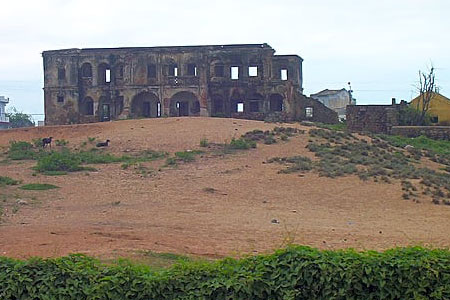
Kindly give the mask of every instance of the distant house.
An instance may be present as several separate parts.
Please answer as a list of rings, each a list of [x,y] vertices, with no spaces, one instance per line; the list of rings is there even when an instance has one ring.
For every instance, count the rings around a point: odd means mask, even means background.
[[[346,105],[355,105],[357,100],[353,98],[351,92],[344,88],[339,90],[332,90],[326,89],[315,94],[311,94],[310,97],[318,100],[326,106],[331,109],[338,113],[339,119],[346,119]]]
[[[440,125],[450,125],[450,99],[436,92],[433,92],[432,95],[428,111],[429,115],[430,113],[432,123]],[[421,110],[422,108],[422,100],[420,95],[410,101],[410,107],[415,108]]]
[[[5,96],[0,96],[0,129],[4,129],[9,127],[9,119],[6,115],[6,111],[5,107],[9,102],[9,98],[3,97]]]

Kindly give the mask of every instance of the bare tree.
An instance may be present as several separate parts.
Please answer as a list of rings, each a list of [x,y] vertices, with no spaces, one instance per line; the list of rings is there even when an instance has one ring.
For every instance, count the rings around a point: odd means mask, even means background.
[[[436,90],[435,75],[433,66],[431,66],[429,73],[425,73],[419,70],[419,81],[417,87],[419,91],[419,100],[416,108],[418,112],[417,117],[414,123],[419,126],[424,125],[425,118],[428,111],[433,94]]]

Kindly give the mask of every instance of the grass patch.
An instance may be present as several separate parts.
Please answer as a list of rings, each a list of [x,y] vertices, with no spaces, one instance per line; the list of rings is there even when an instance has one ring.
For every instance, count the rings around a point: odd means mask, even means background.
[[[50,184],[44,184],[36,183],[32,183],[30,184],[26,184],[20,187],[20,189],[27,190],[47,190],[59,188],[60,187]]]
[[[10,144],[8,151],[8,158],[12,160],[23,160],[34,159],[38,156],[37,152],[33,150],[33,146],[31,143],[23,141],[11,141]]]
[[[203,153],[203,151],[197,150],[186,150],[188,151],[176,152],[175,151],[175,156],[176,160],[186,162],[190,162],[194,161],[196,156]]]
[[[5,185],[16,185],[20,184],[21,181],[13,179],[7,176],[0,176],[0,186]]]
[[[244,139],[246,138],[241,138],[237,139],[233,138],[230,142],[230,143],[226,145],[226,148],[234,150],[247,150],[252,148],[256,148],[256,142],[252,140]]]
[[[428,138],[425,136],[421,136],[414,138],[410,138],[401,136],[381,135],[380,136],[382,139],[397,147],[404,147],[407,145],[411,145],[418,149],[427,150],[432,151],[438,154],[450,155],[450,141],[442,140],[435,140]]]
[[[200,141],[200,147],[207,147],[209,146],[209,142],[206,138],[202,138]]]

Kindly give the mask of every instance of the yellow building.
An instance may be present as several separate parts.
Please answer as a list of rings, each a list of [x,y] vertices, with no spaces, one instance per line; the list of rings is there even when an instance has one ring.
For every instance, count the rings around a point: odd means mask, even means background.
[[[433,92],[429,107],[428,112],[431,117],[433,123],[440,125],[450,126],[450,99],[438,93]],[[420,95],[410,101],[410,107],[416,108],[419,103],[419,110],[423,109],[422,108],[422,100]]]

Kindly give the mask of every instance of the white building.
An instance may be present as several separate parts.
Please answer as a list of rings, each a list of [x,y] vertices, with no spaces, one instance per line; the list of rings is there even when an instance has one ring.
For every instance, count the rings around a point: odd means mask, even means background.
[[[351,92],[344,88],[339,90],[332,90],[326,89],[320,92],[310,95],[310,97],[316,99],[322,103],[329,108],[332,109],[338,113],[339,119],[345,119],[346,115],[346,105],[355,105],[357,100],[353,98]]]
[[[6,115],[6,108],[5,110],[6,104],[10,103],[9,102],[9,98],[3,97],[5,96],[0,96],[0,129],[4,128],[8,128],[9,124],[9,119]]]

